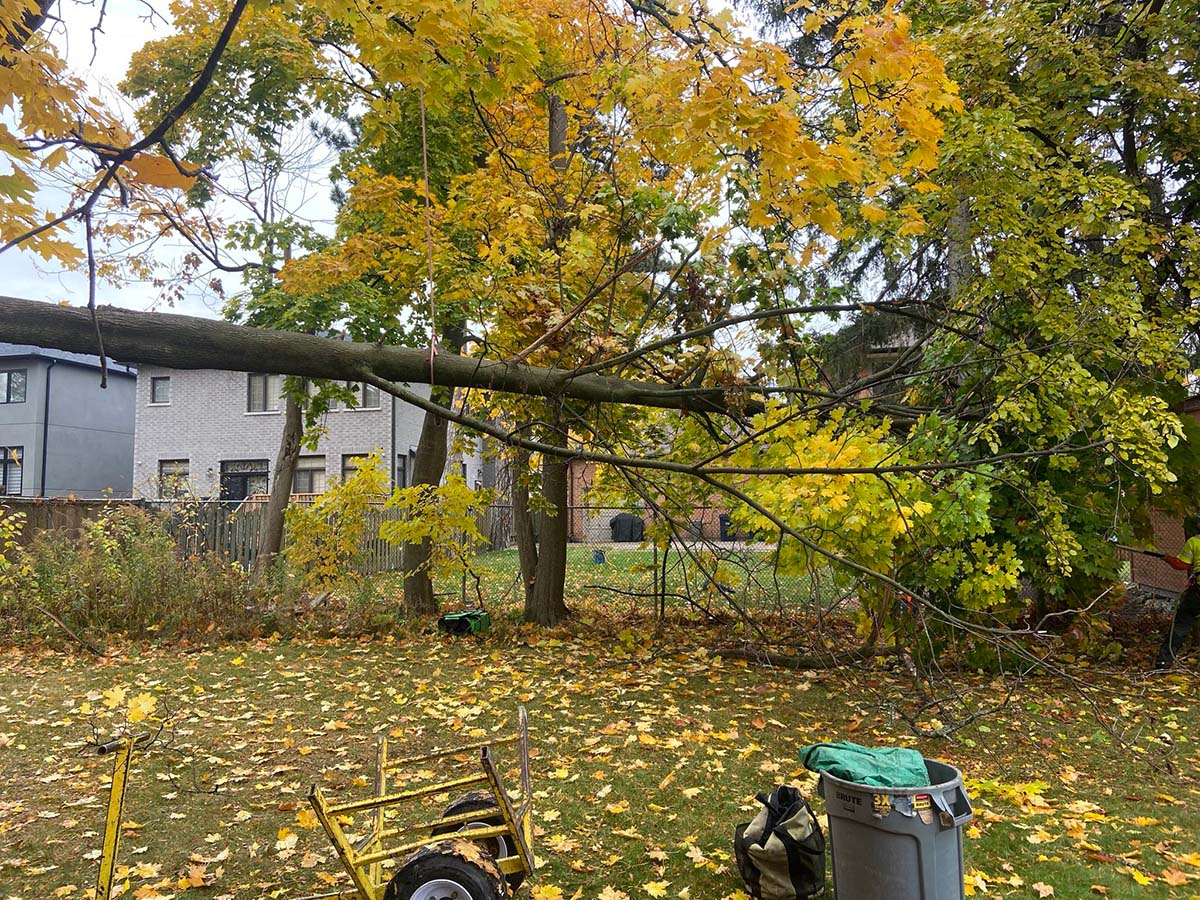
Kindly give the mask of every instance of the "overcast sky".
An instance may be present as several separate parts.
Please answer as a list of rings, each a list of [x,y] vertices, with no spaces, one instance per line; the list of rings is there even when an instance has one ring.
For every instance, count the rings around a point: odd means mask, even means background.
[[[170,34],[169,27],[160,17],[151,22],[146,17],[148,7],[139,0],[108,0],[102,34],[97,35],[94,63],[91,27],[95,25],[99,6],[62,0],[60,14],[66,24],[58,26],[53,35],[75,72],[84,77],[93,90],[117,108],[129,106],[119,101],[116,85],[122,80],[132,54],[146,42]],[[16,249],[0,254],[0,291],[11,296],[54,302],[87,303],[86,269],[66,270],[24,250]],[[183,302],[167,308],[154,285],[133,280],[117,288],[103,284],[98,285],[98,302],[136,309],[169,309],[196,315],[219,316],[221,301],[199,283],[186,291]],[[303,218],[325,231],[332,226],[333,210],[325,175],[328,159],[319,174],[296,188],[292,208]],[[182,241],[161,242],[155,255],[169,268],[186,250]],[[47,191],[39,199],[61,211],[67,198]],[[235,292],[241,283],[236,275],[220,274],[226,292]],[[155,12],[170,16],[168,4],[155,2]],[[0,120],[12,122],[11,112],[0,113]],[[222,207],[222,215],[237,214]]]

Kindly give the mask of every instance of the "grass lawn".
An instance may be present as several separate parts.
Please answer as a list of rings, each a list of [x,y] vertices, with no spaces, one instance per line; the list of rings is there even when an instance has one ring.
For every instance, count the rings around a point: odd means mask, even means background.
[[[772,554],[762,544],[753,546],[713,544],[716,552],[698,544],[692,549],[693,557],[675,544],[666,561],[667,606],[679,607],[690,596],[698,605],[728,608],[717,583],[731,589],[737,601],[750,609],[772,609],[781,601],[789,608],[820,602],[826,609],[841,595],[824,569],[816,575],[775,575]],[[587,597],[635,611],[652,610],[656,566],[662,572],[663,557],[634,544],[570,544],[567,549],[567,597]],[[484,599],[500,602],[515,595],[519,575],[516,549],[483,552],[473,559]],[[462,596],[462,580],[442,579],[437,585],[438,592],[456,600]],[[477,596],[474,581],[467,582],[467,601],[473,605]],[[595,562],[594,552],[603,552],[603,562]]]
[[[1195,678],[1181,674],[1138,684],[1113,679],[1121,694],[1101,699],[1135,749],[1122,750],[1101,727],[1088,704],[1048,681],[1025,685],[1010,707],[966,734],[962,742],[917,742],[887,711],[905,682],[887,673],[796,673],[723,662],[705,655],[703,633],[669,634],[654,646],[619,641],[608,628],[580,626],[551,634],[501,626],[481,640],[418,635],[394,641],[309,643],[264,642],[196,652],[132,647],[111,662],[28,651],[5,651],[0,663],[0,899],[86,898],[92,886],[111,763],[82,751],[94,728],[105,737],[114,722],[103,691],[148,692],[180,718],[172,743],[139,759],[129,787],[122,852],[129,897],[291,898],[341,883],[338,865],[319,829],[306,828],[304,793],[314,781],[335,798],[363,797],[376,735],[389,734],[423,748],[448,735],[466,741],[512,728],[518,703],[531,712],[538,859],[537,898],[627,896],[707,899],[737,896],[738,880],[730,857],[732,828],[754,814],[754,793],[794,779],[813,797],[815,779],[797,765],[797,749],[808,742],[841,739],[914,745],[965,770],[978,815],[965,840],[971,894],[1008,897],[1113,897],[1200,897],[1200,790],[1197,786]],[[957,685],[985,704],[998,687],[983,677],[963,677]],[[1169,759],[1174,776],[1150,767]]]

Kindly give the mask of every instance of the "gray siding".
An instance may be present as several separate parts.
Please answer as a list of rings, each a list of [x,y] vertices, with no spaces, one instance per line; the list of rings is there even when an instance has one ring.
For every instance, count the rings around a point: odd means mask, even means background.
[[[100,389],[98,368],[65,360],[52,362],[47,350],[32,356],[0,356],[0,369],[27,369],[26,402],[0,404],[0,446],[22,446],[24,454],[22,496],[130,497],[132,484],[135,377],[118,368],[110,370],[107,389]],[[43,445],[47,370],[50,374],[49,426],[45,428],[48,451]],[[42,484],[43,458],[45,454],[46,485]]]
[[[132,496],[135,378],[110,371],[106,388],[100,388],[98,371],[60,363],[52,370],[46,457],[46,496],[127,497]]]
[[[45,392],[45,362],[37,359],[19,358],[8,359],[0,358],[0,370],[27,369],[26,400],[22,403],[0,403],[0,447],[18,446],[23,448],[22,496],[38,496],[40,492],[40,471],[43,407]]]
[[[247,373],[212,370],[178,370],[143,366],[137,380],[134,482],[135,497],[157,497],[160,460],[188,460],[191,492],[200,497],[214,497],[219,494],[221,461],[267,459],[272,479],[283,426],[283,412],[251,413],[246,412]],[[395,452],[406,457],[419,440],[423,411],[384,395],[378,410],[356,409],[331,411],[324,417],[324,432],[315,450],[303,449],[303,455],[324,455],[327,480],[341,476],[343,457],[380,450],[390,473],[395,474]],[[151,377],[170,376],[170,403],[165,405],[150,403]],[[427,386],[412,387],[427,396]],[[395,406],[395,430],[392,434],[393,402]]]

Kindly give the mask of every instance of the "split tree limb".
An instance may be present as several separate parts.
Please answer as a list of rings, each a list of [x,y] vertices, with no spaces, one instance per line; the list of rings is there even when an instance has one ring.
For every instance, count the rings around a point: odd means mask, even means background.
[[[336,380],[361,380],[365,371],[392,382],[425,384],[432,378],[438,385],[475,388],[542,397],[564,397],[587,402],[624,404],[730,415],[752,414],[762,410],[762,403],[722,388],[682,388],[597,374],[578,377],[571,370],[543,368],[443,354],[434,357],[432,374],[428,350],[349,342],[325,337],[246,326],[178,314],[137,312],[103,305],[97,308],[97,318],[104,331],[107,354],[115,359],[181,369],[219,369],[237,371],[265,371],[275,374]],[[95,330],[87,309],[0,296],[0,320],[5,340],[83,353],[96,352]]]

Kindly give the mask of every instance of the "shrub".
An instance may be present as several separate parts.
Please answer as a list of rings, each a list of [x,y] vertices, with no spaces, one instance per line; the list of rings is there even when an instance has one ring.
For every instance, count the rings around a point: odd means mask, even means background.
[[[15,591],[29,574],[27,556],[18,541],[25,524],[25,514],[20,512],[12,512],[0,507],[0,596],[6,591]]]
[[[308,507],[292,507],[287,510],[285,556],[289,568],[300,577],[307,589],[325,590],[340,582],[355,579],[371,510],[387,493],[387,476],[378,453],[366,458],[350,478],[334,485]]]
[[[400,511],[402,517],[383,521],[380,530],[381,538],[391,544],[415,543],[430,540],[431,551],[426,564],[431,576],[461,575],[473,571],[472,563],[478,547],[487,541],[478,527],[479,520],[495,497],[491,490],[476,491],[469,488],[461,475],[450,475],[443,485],[419,485],[395,490],[386,505],[388,509]]]
[[[84,527],[76,539],[64,531],[42,531],[23,554],[21,577],[0,585],[0,618],[12,639],[51,636],[59,628],[42,609],[54,615],[75,632],[94,635],[123,634],[133,637],[189,638],[206,634],[222,637],[246,637],[260,631],[264,612],[276,596],[255,589],[240,567],[213,553],[180,555],[160,516],[131,505],[113,505]]]

